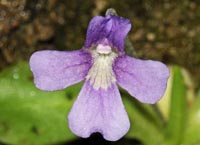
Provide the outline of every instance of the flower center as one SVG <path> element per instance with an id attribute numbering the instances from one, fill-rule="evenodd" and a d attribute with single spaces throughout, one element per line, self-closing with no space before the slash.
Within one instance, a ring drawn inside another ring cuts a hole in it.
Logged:
<path id="1" fill-rule="evenodd" d="M 86 80 L 89 80 L 91 85 L 93 85 L 94 89 L 98 90 L 100 88 L 105 89 L 105 90 L 112 85 L 112 83 L 116 82 L 116 80 L 112 67 L 112 65 L 114 61 L 117 56 L 117 55 L 114 51 L 113 53 L 111 47 L 108 46 L 98 45 L 96 49 L 97 50 L 92 50 L 91 52 L 93 59 L 93 64 L 88 73 L 86 77 Z"/>

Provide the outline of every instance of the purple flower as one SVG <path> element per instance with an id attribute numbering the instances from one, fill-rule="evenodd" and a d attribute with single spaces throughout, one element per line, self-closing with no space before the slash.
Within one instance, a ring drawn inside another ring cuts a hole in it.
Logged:
<path id="1" fill-rule="evenodd" d="M 149 60 L 141 60 L 125 55 L 124 46 L 125 39 L 131 28 L 131 24 L 129 20 L 124 18 L 112 15 L 107 15 L 106 17 L 98 16 L 94 17 L 90 22 L 87 32 L 87 37 L 84 45 L 81 50 L 67 52 L 47 50 L 43 51 L 39 51 L 33 54 L 30 59 L 30 63 L 31 69 L 34 75 L 34 81 L 38 89 L 49 91 L 60 90 L 84 80 L 84 84 L 68 116 L 69 126 L 73 133 L 81 137 L 88 137 L 95 132 L 100 132 L 105 139 L 112 141 L 119 139 L 129 131 L 130 123 L 122 101 L 117 85 L 128 91 L 129 94 L 133 96 L 141 102 L 153 104 L 154 103 L 161 99 L 165 91 L 169 73 L 168 68 L 161 62 Z"/>

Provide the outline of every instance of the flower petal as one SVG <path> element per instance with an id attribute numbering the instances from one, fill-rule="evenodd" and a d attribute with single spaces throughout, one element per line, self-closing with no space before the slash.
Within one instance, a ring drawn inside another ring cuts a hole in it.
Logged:
<path id="1" fill-rule="evenodd" d="M 104 24 L 105 18 L 101 16 L 95 16 L 90 22 L 88 27 L 86 40 L 85 42 L 85 46 L 83 47 L 89 48 L 93 45 L 97 44 L 97 43 L 101 37 L 103 37 L 101 32 L 103 28 L 102 26 L 103 22 Z"/>
<path id="2" fill-rule="evenodd" d="M 40 51 L 36 52 L 31 56 L 30 61 L 30 66 L 34 76 L 34 81 L 37 87 L 42 90 L 52 91 L 55 90 L 59 90 L 71 85 L 77 83 L 82 80 L 83 80 L 87 73 L 90 67 L 91 56 L 87 53 L 83 52 L 82 50 L 78 51 L 67 52 L 57 51 L 51 51 L 43 50 L 45 51 Z"/>
<path id="3" fill-rule="evenodd" d="M 152 104 L 156 102 L 161 99 L 161 98 L 164 94 L 167 85 L 167 81 L 169 76 L 169 71 L 167 67 L 162 63 L 157 61 L 145 60 L 136 59 L 128 56 L 122 56 L 118 58 L 117 58 L 114 65 L 113 66 L 114 71 L 116 75 L 117 81 L 120 86 L 129 92 L 129 93 L 140 101 L 144 103 L 150 103 Z"/>
<path id="4" fill-rule="evenodd" d="M 127 35 L 131 28 L 131 24 L 129 20 L 121 17 L 110 15 L 109 15 L 105 17 L 99 16 L 94 17 L 90 22 L 87 32 L 87 36 L 85 44 L 85 48 L 89 48 L 93 46 L 91 45 L 104 44 L 109 45 L 117 49 L 118 51 L 123 52 L 124 52 L 124 42 Z"/>
<path id="5" fill-rule="evenodd" d="M 84 138 L 89 137 L 92 133 L 96 132 L 100 132 L 104 137 L 104 138 L 108 140 L 113 141 L 120 139 L 124 134 L 126 134 L 129 129 L 130 124 L 129 121 L 127 114 L 124 107 L 117 87 L 115 83 L 109 88 L 106 90 L 101 89 L 97 90 L 96 90 L 92 87 L 88 81 L 86 81 L 76 101 L 73 106 L 71 111 L 68 116 L 69 124 L 70 129 L 77 135 Z"/>

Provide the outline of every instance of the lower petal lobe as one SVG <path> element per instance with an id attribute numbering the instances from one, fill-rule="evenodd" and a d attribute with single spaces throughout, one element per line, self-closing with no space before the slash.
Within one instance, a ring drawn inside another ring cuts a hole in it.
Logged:
<path id="1" fill-rule="evenodd" d="M 31 56 L 30 61 L 30 66 L 34 76 L 34 81 L 37 87 L 42 90 L 51 91 L 63 89 L 69 86 L 79 82 L 84 79 L 91 65 L 90 62 L 91 62 L 91 58 L 90 54 L 86 53 L 81 50 L 77 51 L 65 52 L 61 51 L 45 50 L 44 51 L 40 51 L 36 52 Z"/>
<path id="2" fill-rule="evenodd" d="M 126 90 L 133 96 L 140 101 L 144 103 L 148 103 L 152 104 L 156 102 L 162 98 L 166 89 L 168 77 L 169 77 L 169 71 L 167 67 L 162 63 L 157 61 L 136 59 L 128 56 L 122 56 L 117 58 L 113 66 L 114 71 L 116 76 L 117 82 L 120 86 Z"/>
<path id="3" fill-rule="evenodd" d="M 129 129 L 130 124 L 129 121 L 127 114 L 123 105 L 119 92 L 116 84 L 114 84 L 109 88 L 106 90 L 100 88 L 99 90 L 95 90 L 92 85 L 90 85 L 89 81 L 86 81 L 83 87 L 68 116 L 69 124 L 70 129 L 77 135 L 81 137 L 89 137 L 92 133 L 96 132 L 100 132 L 106 140 L 115 141 L 119 139 L 124 135 L 126 134 Z"/>

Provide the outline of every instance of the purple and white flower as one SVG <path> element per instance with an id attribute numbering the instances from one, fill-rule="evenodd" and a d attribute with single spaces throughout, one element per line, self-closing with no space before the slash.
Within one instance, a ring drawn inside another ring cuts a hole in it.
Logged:
<path id="1" fill-rule="evenodd" d="M 165 91 L 169 74 L 168 68 L 162 63 L 157 61 L 137 59 L 126 55 L 124 49 L 124 43 L 127 35 L 131 28 L 131 22 L 127 19 L 109 14 L 105 17 L 99 16 L 94 17 L 90 22 L 88 27 L 86 40 L 82 49 L 75 51 L 66 52 L 60 51 L 47 50 L 35 52 L 30 59 L 30 66 L 34 76 L 34 81 L 37 88 L 48 91 L 60 90 L 84 80 L 84 84 L 69 114 L 68 118 L 69 126 L 73 133 L 84 138 L 88 137 L 95 132 L 100 132 L 106 140 L 116 141 L 126 134 L 130 127 L 130 123 L 117 86 L 119 86 L 128 91 L 128 93 L 143 103 L 148 103 L 152 104 L 161 99 Z"/>

